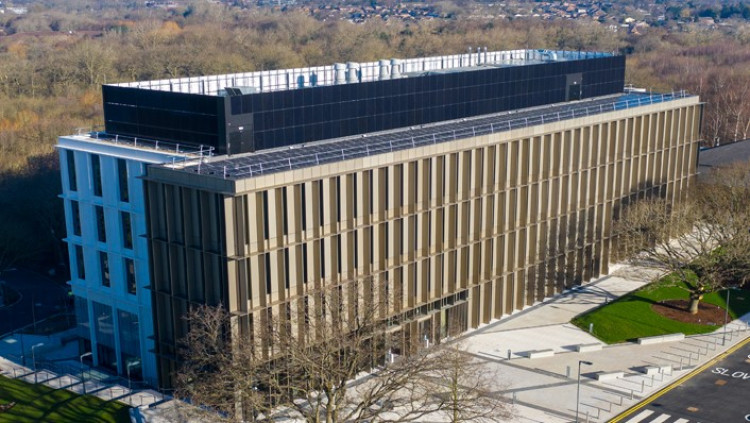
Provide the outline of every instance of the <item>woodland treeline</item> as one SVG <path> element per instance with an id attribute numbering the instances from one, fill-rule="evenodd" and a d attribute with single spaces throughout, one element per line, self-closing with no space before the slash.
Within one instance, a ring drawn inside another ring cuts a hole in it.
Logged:
<path id="1" fill-rule="evenodd" d="M 703 137 L 707 144 L 744 139 L 750 135 L 750 27 L 739 21 L 730 29 L 710 29 L 693 26 L 671 33 L 662 28 L 651 28 L 642 35 L 630 35 L 619 27 L 587 21 L 487 20 L 371 21 L 357 25 L 345 21 L 325 22 L 316 20 L 301 11 L 281 12 L 264 9 L 246 9 L 202 2 L 171 10 L 155 9 L 127 3 L 104 9 L 101 2 L 73 1 L 60 5 L 49 2 L 30 8 L 28 15 L 0 15 L 0 26 L 8 36 L 0 36 L 0 239 L 0 269 L 16 261 L 42 261 L 49 264 L 66 262 L 58 239 L 64 236 L 62 205 L 57 198 L 60 188 L 54 145 L 57 136 L 74 133 L 79 128 L 89 129 L 102 124 L 101 84 L 128 81 L 328 64 L 340 61 L 369 61 L 384 58 L 459 53 L 474 45 L 496 49 L 535 48 L 617 51 L 628 53 L 627 83 L 656 91 L 686 90 L 700 95 L 707 104 L 704 116 Z"/>

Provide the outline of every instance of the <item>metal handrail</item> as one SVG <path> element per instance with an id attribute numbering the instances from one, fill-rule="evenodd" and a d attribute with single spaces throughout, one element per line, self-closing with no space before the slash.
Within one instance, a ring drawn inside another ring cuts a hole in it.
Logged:
<path id="1" fill-rule="evenodd" d="M 250 177 L 339 161 L 364 157 L 448 141 L 453 141 L 459 139 L 497 133 L 542 124 L 554 123 L 563 120 L 608 112 L 628 109 L 634 107 L 659 103 L 689 96 L 683 89 L 677 92 L 662 94 L 653 94 L 632 99 L 627 99 L 604 104 L 577 108 L 529 117 L 514 119 L 507 119 L 470 127 L 447 131 L 414 136 L 410 135 L 397 140 L 390 139 L 370 144 L 366 143 L 356 147 L 338 149 L 290 158 L 285 158 L 267 162 L 234 167 L 224 166 L 222 176 L 225 179 L 236 176 Z"/>
<path id="2" fill-rule="evenodd" d="M 196 146 L 192 144 L 186 144 L 176 143 L 141 137 L 135 137 L 120 135 L 112 135 L 96 129 L 89 131 L 78 128 L 78 135 L 83 135 L 85 133 L 92 138 L 102 141 L 112 142 L 116 145 L 121 145 L 132 146 L 138 148 L 149 148 L 160 152 L 177 155 L 173 159 L 172 163 L 178 162 L 177 158 L 179 156 L 182 162 L 193 159 L 201 159 L 212 156 L 215 150 L 214 146 L 202 145 Z"/>

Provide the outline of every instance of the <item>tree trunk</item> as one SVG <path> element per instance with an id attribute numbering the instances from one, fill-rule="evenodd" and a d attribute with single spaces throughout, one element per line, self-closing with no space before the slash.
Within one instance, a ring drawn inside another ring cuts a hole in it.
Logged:
<path id="1" fill-rule="evenodd" d="M 697 314 L 699 310 L 699 303 L 703 296 L 702 294 L 697 294 L 691 293 L 690 298 L 688 309 L 691 315 L 692 314 Z"/>

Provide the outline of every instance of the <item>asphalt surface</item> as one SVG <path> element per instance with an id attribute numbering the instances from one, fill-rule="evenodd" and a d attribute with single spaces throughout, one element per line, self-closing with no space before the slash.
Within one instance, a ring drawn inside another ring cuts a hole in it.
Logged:
<path id="1" fill-rule="evenodd" d="M 688 423 L 692 422 L 709 423 L 740 423 L 750 421 L 750 343 L 745 343 L 742 347 L 714 363 L 710 363 L 697 374 L 665 389 L 661 395 L 657 393 L 647 404 L 619 421 L 625 423 Z"/>
<path id="2" fill-rule="evenodd" d="M 20 300 L 14 304 L 0 308 L 0 336 L 7 334 L 15 330 L 31 324 L 36 320 L 38 322 L 52 315 L 59 313 L 64 310 L 68 287 L 35 272 L 23 269 L 4 270 L 0 275 L 0 280 L 20 293 Z"/>

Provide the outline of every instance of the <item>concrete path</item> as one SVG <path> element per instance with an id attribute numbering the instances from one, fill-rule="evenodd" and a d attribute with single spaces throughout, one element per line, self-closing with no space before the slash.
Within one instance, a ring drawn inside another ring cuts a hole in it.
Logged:
<path id="1" fill-rule="evenodd" d="M 657 272 L 626 265 L 613 266 L 611 274 L 516 313 L 466 334 L 459 340 L 466 352 L 482 362 L 489 374 L 496 375 L 497 384 L 495 393 L 508 399 L 513 414 L 506 422 L 531 423 L 559 423 L 575 421 L 577 411 L 580 422 L 604 422 L 715 357 L 750 336 L 750 314 L 710 334 L 687 337 L 683 340 L 653 345 L 630 343 L 608 346 L 569 323 L 572 318 L 646 284 L 658 276 Z M 183 419 L 176 415 L 174 405 L 155 391 L 131 391 L 123 387 L 108 387 L 87 380 L 86 391 L 106 400 L 114 399 L 139 408 L 134 421 L 166 423 Z M 41 370 L 36 376 L 37 380 L 55 388 L 61 387 L 81 393 L 80 375 L 58 375 Z M 0 369 L 5 375 L 33 382 L 35 374 L 27 368 L 0 358 Z M 578 367 L 581 360 L 593 363 L 581 367 L 580 402 L 576 402 L 578 387 Z M 577 352 L 577 345 L 601 345 L 599 351 Z M 541 358 L 527 358 L 529 352 L 547 350 L 554 354 Z M 429 415 L 424 422 L 436 423 L 440 420 Z M 6 345 L 6 349 L 17 349 L 18 345 Z"/>
<path id="2" fill-rule="evenodd" d="M 507 422 L 539 422 L 550 423 L 575 421 L 578 366 L 581 360 L 593 363 L 581 367 L 580 403 L 578 407 L 579 422 L 604 422 L 721 353 L 750 335 L 749 325 L 750 315 L 729 324 L 726 335 L 723 327 L 711 334 L 688 337 L 681 341 L 650 345 L 627 343 L 610 346 L 605 345 L 592 336 L 569 323 L 572 318 L 646 284 L 658 276 L 658 272 L 619 264 L 611 273 L 584 286 L 569 291 L 469 333 L 460 342 L 469 354 L 484 362 L 488 372 L 497 375 L 498 384 L 496 394 L 505 396 L 512 404 L 513 416 Z M 554 355 L 541 358 L 527 358 L 530 351 L 554 350 Z M 599 351 L 577 352 L 576 347 L 580 345 L 602 345 Z"/>

